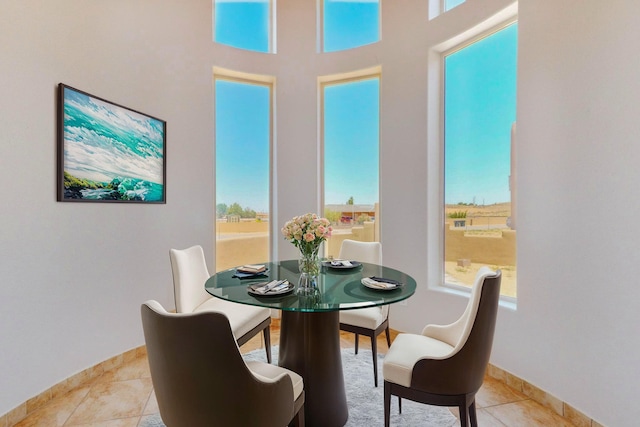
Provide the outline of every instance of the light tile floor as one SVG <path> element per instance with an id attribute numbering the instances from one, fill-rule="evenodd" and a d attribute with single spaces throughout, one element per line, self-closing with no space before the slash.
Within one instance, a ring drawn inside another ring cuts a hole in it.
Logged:
<path id="1" fill-rule="evenodd" d="M 137 427 L 144 418 L 159 412 L 153 389 L 146 356 L 141 356 L 116 368 L 58 398 L 54 399 L 19 422 L 15 427 L 68 427 L 72 426 L 93 427 Z M 519 392 L 492 378 L 487 378 L 476 398 L 478 422 L 482 427 L 553 427 L 573 426 L 568 421 Z M 241 347 L 241 352 L 248 352 L 262 347 L 261 337 L 256 337 Z M 354 348 L 354 334 L 341 333 L 341 344 L 343 348 Z M 277 319 L 272 324 L 272 344 L 276 346 L 279 342 L 279 323 Z M 383 333 L 378 340 L 379 353 L 385 352 L 387 348 Z M 369 348 L 368 338 L 361 338 L 360 343 L 361 348 Z M 451 410 L 457 417 L 457 409 Z"/>

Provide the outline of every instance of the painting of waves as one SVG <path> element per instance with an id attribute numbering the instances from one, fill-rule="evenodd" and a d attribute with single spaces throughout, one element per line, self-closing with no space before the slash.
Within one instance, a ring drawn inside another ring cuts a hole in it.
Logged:
<path id="1" fill-rule="evenodd" d="M 88 94 L 60 83 L 59 90 L 59 128 L 58 132 L 59 146 L 59 178 L 58 201 L 100 201 L 165 203 L 165 152 L 166 122 Z"/>

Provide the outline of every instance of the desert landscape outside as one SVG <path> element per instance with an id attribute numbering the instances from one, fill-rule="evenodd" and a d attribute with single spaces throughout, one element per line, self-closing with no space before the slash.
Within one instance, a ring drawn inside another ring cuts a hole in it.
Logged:
<path id="1" fill-rule="evenodd" d="M 444 230 L 445 248 L 444 270 L 446 283 L 470 287 L 479 268 L 486 265 L 493 269 L 501 269 L 503 274 L 501 294 L 515 298 L 517 294 L 516 269 L 516 231 L 510 228 L 511 203 L 500 203 L 486 206 L 474 205 L 446 205 Z M 262 217 L 228 222 L 224 219 L 219 219 L 216 225 L 216 272 L 247 263 L 261 263 L 269 259 L 269 218 Z M 366 221 L 348 228 L 338 226 L 335 233 L 327 242 L 325 256 L 337 256 L 341 242 L 345 239 L 364 241 L 377 240 L 377 231 L 375 221 Z M 282 238 L 279 234 L 273 238 Z"/>
<path id="2" fill-rule="evenodd" d="M 445 209 L 444 243 L 445 247 L 445 283 L 467 286 L 471 286 L 477 272 L 482 266 L 486 265 L 493 269 L 502 269 L 501 294 L 507 296 L 515 298 L 517 293 L 516 231 L 511 228 L 512 220 L 511 202 L 487 205 L 465 204 L 446 204 Z"/>

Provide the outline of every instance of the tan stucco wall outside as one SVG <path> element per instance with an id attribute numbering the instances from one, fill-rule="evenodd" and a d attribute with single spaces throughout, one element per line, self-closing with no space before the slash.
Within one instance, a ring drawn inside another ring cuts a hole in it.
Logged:
<path id="1" fill-rule="evenodd" d="M 483 236 L 465 235 L 465 229 L 454 229 L 450 228 L 449 224 L 445 224 L 445 261 L 456 261 L 460 259 L 467 259 L 474 263 L 479 263 L 493 265 L 501 265 L 516 266 L 516 231 L 507 229 L 501 231 L 501 236 Z"/>
<path id="2" fill-rule="evenodd" d="M 216 243 L 216 271 L 220 271 L 243 264 L 252 263 L 262 263 L 269 259 L 269 241 L 268 234 L 269 222 L 245 221 L 235 223 L 217 222 L 216 227 L 217 238 Z M 333 256 L 337 259 L 343 239 L 349 239 L 363 241 L 375 241 L 375 223 L 366 221 L 362 226 L 355 226 L 350 229 L 338 229 L 328 240 L 325 245 L 327 251 L 323 256 Z M 281 238 L 280 234 L 275 238 Z"/>
<path id="3" fill-rule="evenodd" d="M 221 238 L 217 239 L 216 262 L 216 272 L 247 263 L 261 263 L 269 259 L 268 222 L 244 221 L 237 223 L 227 223 L 221 222 L 217 224 L 217 230 Z M 444 229 L 446 242 L 445 249 L 445 261 L 455 261 L 465 259 L 473 263 L 516 266 L 516 231 L 507 229 L 501 231 L 501 236 L 481 236 L 465 235 L 465 230 L 452 228 L 447 222 Z M 355 226 L 350 229 L 337 230 L 326 243 L 326 252 L 324 256 L 332 256 L 337 258 L 343 240 L 348 239 L 362 241 L 375 241 L 375 222 L 366 222 L 361 226 Z"/>
<path id="4" fill-rule="evenodd" d="M 445 269 L 450 281 L 468 286 L 472 284 L 479 266 L 486 265 L 503 269 L 503 280 L 501 294 L 516 297 L 516 244 L 515 230 L 504 229 L 499 232 L 493 231 L 494 235 L 490 237 L 470 234 L 465 236 L 465 228 L 457 229 L 445 224 L 445 238 L 447 242 L 445 253 Z M 264 263 L 269 257 L 268 222 L 244 221 L 237 223 L 219 223 L 216 256 L 216 272 L 247 263 Z M 337 258 L 343 241 L 347 239 L 362 241 L 375 241 L 377 228 L 375 222 L 367 222 L 362 225 L 349 228 L 337 229 L 325 244 L 326 252 L 320 256 Z M 459 266 L 458 260 L 467 260 L 470 264 L 465 267 Z M 280 234 L 274 238 L 282 238 Z"/>

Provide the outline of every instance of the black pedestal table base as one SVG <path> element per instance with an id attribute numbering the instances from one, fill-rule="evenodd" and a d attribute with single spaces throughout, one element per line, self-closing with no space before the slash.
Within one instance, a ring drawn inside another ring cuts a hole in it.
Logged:
<path id="1" fill-rule="evenodd" d="M 348 418 L 348 414 L 341 358 L 339 331 L 339 311 L 317 312 L 304 312 L 282 311 L 279 359 L 279 365 L 292 370 L 303 376 L 305 395 L 305 426 L 333 427 L 344 426 Z"/>

